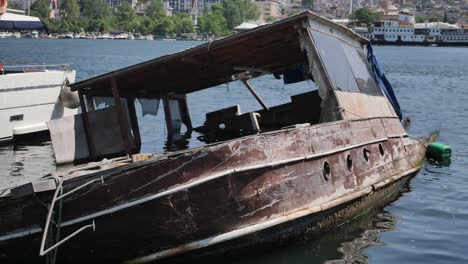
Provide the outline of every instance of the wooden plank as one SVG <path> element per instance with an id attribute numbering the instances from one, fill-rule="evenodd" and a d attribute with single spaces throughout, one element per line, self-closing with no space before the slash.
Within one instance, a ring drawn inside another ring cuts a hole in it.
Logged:
<path id="1" fill-rule="evenodd" d="M 25 184 L 12 189 L 11 190 L 11 194 L 14 199 L 15 199 L 29 195 L 40 192 L 50 191 L 56 189 L 56 184 L 54 179 L 50 179 L 46 180 L 45 179 L 37 181 L 36 181 Z"/>

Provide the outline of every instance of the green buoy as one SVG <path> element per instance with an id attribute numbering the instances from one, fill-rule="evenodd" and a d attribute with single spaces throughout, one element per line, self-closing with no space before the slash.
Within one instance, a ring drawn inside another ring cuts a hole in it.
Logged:
<path id="1" fill-rule="evenodd" d="M 426 151 L 426 157 L 430 159 L 439 160 L 445 160 L 450 159 L 452 151 L 450 146 L 441 143 L 435 142 L 428 144 Z"/>

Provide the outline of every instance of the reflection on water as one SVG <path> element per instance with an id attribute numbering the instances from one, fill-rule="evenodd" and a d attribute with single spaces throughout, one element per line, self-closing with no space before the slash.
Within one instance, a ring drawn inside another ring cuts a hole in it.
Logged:
<path id="1" fill-rule="evenodd" d="M 451 163 L 451 159 L 449 157 L 448 159 L 444 159 L 440 161 L 436 160 L 431 160 L 433 159 L 428 160 L 428 163 L 433 166 L 437 168 L 449 167 Z M 438 173 L 437 171 L 436 173 Z"/>
<path id="2" fill-rule="evenodd" d="M 391 214 L 392 213 L 384 211 L 374 216 L 369 215 L 370 220 L 368 219 L 357 220 L 361 225 L 358 229 L 362 232 L 351 241 L 341 242 L 341 247 L 337 248 L 342 255 L 339 259 L 326 261 L 326 263 L 332 264 L 343 263 L 368 263 L 368 255 L 363 252 L 366 249 L 370 247 L 382 246 L 386 243 L 381 242 L 379 237 L 380 233 L 391 230 L 394 230 L 397 220 L 396 216 Z M 366 224 L 363 227 L 362 224 Z"/>
<path id="3" fill-rule="evenodd" d="M 55 159 L 53 155 L 52 146 L 50 141 L 40 142 L 28 140 L 24 144 L 20 145 L 16 144 L 15 146 L 11 145 L 3 146 L 0 147 L 0 189 L 4 189 L 8 186 L 14 186 L 26 183 L 30 181 L 41 177 L 55 170 Z"/>

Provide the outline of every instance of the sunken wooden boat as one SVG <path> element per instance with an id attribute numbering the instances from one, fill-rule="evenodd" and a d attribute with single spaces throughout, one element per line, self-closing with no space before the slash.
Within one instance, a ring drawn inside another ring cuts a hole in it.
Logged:
<path id="1" fill-rule="evenodd" d="M 74 84 L 70 87 L 80 95 L 82 111 L 79 115 L 49 122 L 57 163 L 73 162 L 82 164 L 60 173 L 54 173 L 25 185 L 5 190 L 0 194 L 0 263 L 15 262 L 41 263 L 45 261 L 61 263 L 109 262 L 144 263 L 172 257 L 223 251 L 233 248 L 293 236 L 307 229 L 320 232 L 346 220 L 398 190 L 407 179 L 422 167 L 427 139 L 416 139 L 409 137 L 400 121 L 401 113 L 391 87 L 379 67 L 367 40 L 344 28 L 314 14 L 307 12 L 284 20 Z M 142 154 L 139 128 L 134 102 L 141 99 L 163 101 L 168 138 L 175 145 L 187 135 L 180 132 L 182 124 L 190 131 L 198 131 L 200 140 L 207 143 L 201 147 L 176 150 L 169 148 L 164 155 Z M 232 81 L 242 81 L 260 103 L 259 111 L 242 113 L 236 104 L 207 114 L 203 126 L 193 127 L 189 113 L 190 105 L 185 95 Z M 293 96 L 290 103 L 269 107 L 263 102 L 247 80 L 273 73 L 287 82 L 313 80 L 310 92 Z M 98 98 L 111 98 L 114 102 L 109 108 L 96 107 Z"/>

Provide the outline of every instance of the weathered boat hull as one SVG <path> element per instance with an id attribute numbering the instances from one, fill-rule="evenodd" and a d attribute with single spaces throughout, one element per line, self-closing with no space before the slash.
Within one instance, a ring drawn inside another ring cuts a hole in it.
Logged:
<path id="1" fill-rule="evenodd" d="M 392 202 L 398 197 L 415 174 L 413 174 L 402 178 L 379 189 L 375 190 L 369 194 L 327 210 L 284 223 L 273 227 L 231 240 L 207 247 L 191 251 L 177 255 L 176 263 L 189 263 L 196 259 L 203 257 L 210 263 L 217 261 L 221 261 L 227 257 L 243 259 L 264 254 L 270 254 L 272 248 L 278 248 L 308 241 L 314 241 L 322 239 L 326 235 L 334 235 L 330 232 L 345 232 L 339 230 L 344 225 L 349 225 L 353 224 L 358 225 L 362 218 L 370 218 L 380 211 L 383 207 Z M 174 263 L 175 258 L 165 258 L 156 263 Z M 139 263 L 135 261 L 132 263 Z"/>
<path id="2" fill-rule="evenodd" d="M 309 226 L 318 231 L 350 217 L 364 205 L 371 204 L 380 199 L 377 190 L 384 190 L 419 170 L 424 156 L 424 142 L 408 138 L 397 118 L 376 118 L 299 127 L 242 138 L 166 157 L 157 158 L 114 169 L 107 172 L 64 181 L 65 191 L 100 177 L 104 178 L 104 183 L 96 182 L 64 198 L 60 234 L 64 237 L 84 225 L 95 222 L 96 230 L 83 232 L 59 248 L 58 257 L 63 263 L 96 261 L 105 262 L 129 261 L 133 263 L 141 263 L 171 257 L 201 249 L 208 249 L 220 244 L 263 232 L 271 233 L 272 228 L 284 226 L 306 218 Z M 47 212 L 46 204 L 50 202 L 52 194 L 48 192 L 15 199 L 7 198 L 0 200 L 0 260 L 37 262 L 44 261 L 39 255 L 40 240 Z M 329 173 L 325 166 L 326 161 L 329 165 Z"/>

